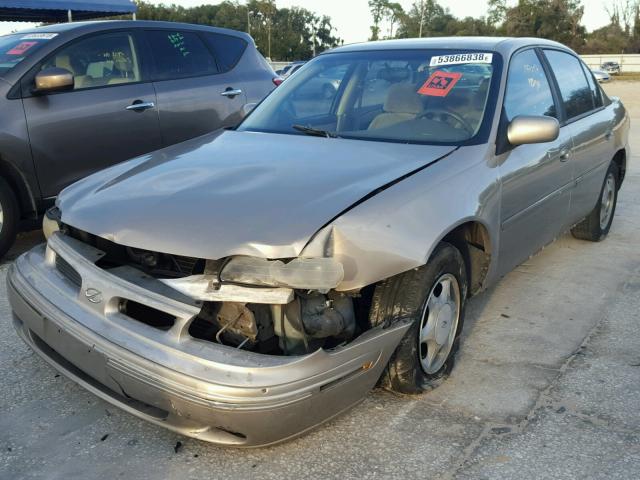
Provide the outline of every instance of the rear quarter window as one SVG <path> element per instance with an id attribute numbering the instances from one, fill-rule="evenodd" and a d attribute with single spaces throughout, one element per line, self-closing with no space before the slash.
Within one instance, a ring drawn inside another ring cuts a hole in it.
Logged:
<path id="1" fill-rule="evenodd" d="M 155 77 L 161 80 L 213 74 L 218 73 L 216 62 L 212 54 L 197 33 L 185 31 L 158 30 L 145 32 L 152 50 L 155 63 Z"/>
<path id="2" fill-rule="evenodd" d="M 215 53 L 216 59 L 219 67 L 222 72 L 228 71 L 234 68 L 242 56 L 247 46 L 247 42 L 241 38 L 228 35 L 212 33 L 204 33 L 204 37 L 208 45 Z"/>

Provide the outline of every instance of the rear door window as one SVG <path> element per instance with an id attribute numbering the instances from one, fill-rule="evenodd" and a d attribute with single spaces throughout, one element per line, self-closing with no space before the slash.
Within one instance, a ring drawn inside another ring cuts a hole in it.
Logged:
<path id="1" fill-rule="evenodd" d="M 544 53 L 548 60 L 557 82 L 565 109 L 567 119 L 571 119 L 591 111 L 595 108 L 593 95 L 582 67 L 580 60 L 568 53 L 555 50 L 545 50 Z"/>
<path id="2" fill-rule="evenodd" d="M 218 73 L 217 64 L 211 52 L 197 33 L 187 31 L 155 30 L 146 32 L 155 62 L 155 79 L 162 80 L 207 75 Z"/>
<path id="3" fill-rule="evenodd" d="M 557 117 L 557 112 L 549 83 L 542 65 L 535 51 L 531 49 L 515 54 L 510 62 L 504 106 L 504 110 L 508 121 L 519 115 L 546 116 Z"/>
<path id="4" fill-rule="evenodd" d="M 212 33 L 204 33 L 203 35 L 208 45 L 215 53 L 219 69 L 223 72 L 233 69 L 242 56 L 247 46 L 247 42 L 241 38 L 228 35 Z"/>

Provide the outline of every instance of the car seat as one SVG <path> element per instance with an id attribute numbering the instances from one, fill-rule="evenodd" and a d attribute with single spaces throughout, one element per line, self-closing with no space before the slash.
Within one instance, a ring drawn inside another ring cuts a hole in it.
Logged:
<path id="1" fill-rule="evenodd" d="M 369 130 L 388 127 L 406 121 L 416 119 L 417 115 L 423 111 L 423 105 L 414 85 L 406 83 L 394 84 L 389 87 L 383 107 L 383 112 L 376 116 L 368 127 Z"/>

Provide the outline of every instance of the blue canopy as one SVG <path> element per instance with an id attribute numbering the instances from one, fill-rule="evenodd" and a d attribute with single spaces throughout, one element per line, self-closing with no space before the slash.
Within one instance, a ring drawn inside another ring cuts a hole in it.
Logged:
<path id="1" fill-rule="evenodd" d="M 68 12 L 71 12 L 73 20 L 83 20 L 102 17 L 136 13 L 137 7 L 132 0 L 0 0 L 0 21 L 21 21 L 54 23 L 68 20 Z"/>

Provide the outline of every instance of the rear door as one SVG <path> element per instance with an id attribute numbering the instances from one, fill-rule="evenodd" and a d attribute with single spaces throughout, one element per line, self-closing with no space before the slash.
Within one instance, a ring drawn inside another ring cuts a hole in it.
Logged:
<path id="1" fill-rule="evenodd" d="M 152 84 L 147 82 L 136 36 L 127 30 L 94 35 L 74 41 L 51 55 L 23 80 L 22 90 L 26 95 L 23 101 L 34 162 L 43 197 L 52 197 L 69 184 L 93 172 L 113 164 L 160 148 L 161 142 L 155 92 Z M 73 73 L 75 82 L 74 90 L 43 95 L 31 95 L 35 72 L 48 67 L 62 67 Z"/>
<path id="2" fill-rule="evenodd" d="M 247 102 L 242 84 L 239 79 L 218 66 L 212 50 L 199 32 L 188 30 L 146 30 L 145 34 L 154 59 L 154 80 L 160 117 L 160 125 L 164 146 L 171 145 L 212 131 L 220 128 L 237 124 L 242 106 Z"/>
<path id="3" fill-rule="evenodd" d="M 562 97 L 566 114 L 567 127 L 573 136 L 574 152 L 569 161 L 573 171 L 575 186 L 572 193 L 570 213 L 567 222 L 567 228 L 583 218 L 595 207 L 606 172 L 615 152 L 612 134 L 615 118 L 612 107 L 606 108 L 603 103 L 603 96 L 591 73 L 577 57 L 563 51 L 547 49 L 544 53 L 552 69 Z"/>
<path id="4" fill-rule="evenodd" d="M 562 229 L 568 217 L 573 174 L 569 161 L 572 151 L 572 138 L 568 127 L 562 127 L 558 139 L 552 142 L 508 147 L 504 153 L 498 157 L 502 188 L 500 255 L 500 274 L 508 272 L 555 238 Z M 510 62 L 502 115 L 501 135 L 506 135 L 506 125 L 518 115 L 549 116 L 559 118 L 561 110 L 542 62 L 534 48 L 515 53 Z"/>

